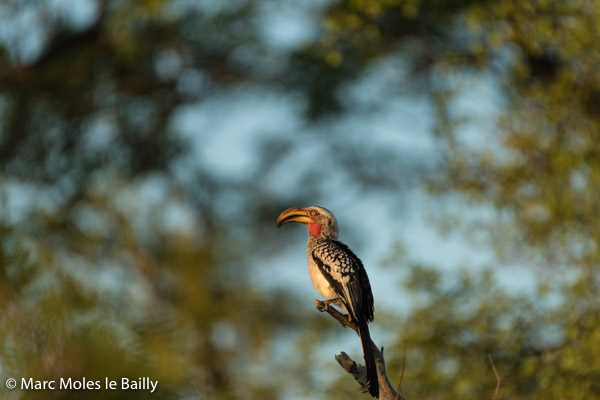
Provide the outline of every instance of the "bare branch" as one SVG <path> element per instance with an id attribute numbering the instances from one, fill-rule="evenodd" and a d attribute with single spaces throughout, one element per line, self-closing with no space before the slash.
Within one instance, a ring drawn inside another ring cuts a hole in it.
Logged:
<path id="1" fill-rule="evenodd" d="M 372 342 L 378 374 L 378 381 L 380 389 L 379 400 L 407 400 L 398 394 L 397 394 L 389 380 L 386 373 L 385 362 L 383 354 L 383 348 L 379 349 L 376 344 Z M 366 372 L 366 368 L 352 360 L 344 351 L 335 357 L 336 360 L 345 371 L 352 375 L 357 382 L 361 385 L 363 392 L 367 392 L 366 381 L 367 383 Z M 326 312 L 340 323 L 342 326 L 350 328 L 357 332 L 357 325 L 345 315 L 335 309 L 325 302 L 319 300 L 315 300 L 316 306 L 319 311 Z"/>
<path id="2" fill-rule="evenodd" d="M 491 353 L 488 353 L 488 356 L 491 363 L 492 368 L 497 380 L 495 391 L 492 398 L 494 400 L 496 400 L 499 390 L 501 382 L 501 378 L 495 366 Z"/>
<path id="3" fill-rule="evenodd" d="M 368 391 L 366 385 L 366 372 L 361 370 L 364 368 L 359 369 L 359 365 L 350 358 L 347 353 L 343 352 L 334 356 L 338 363 L 345 371 L 353 376 L 356 381 L 360 383 L 362 387 L 361 391 L 364 393 Z"/>
<path id="4" fill-rule="evenodd" d="M 398 393 L 401 393 L 401 390 L 404 372 L 407 349 L 407 340 L 405 340 L 403 346 L 403 355 L 399 379 L 398 388 Z"/>
<path id="5" fill-rule="evenodd" d="M 358 333 L 358 328 L 356 324 L 353 320 L 349 319 L 347 315 L 345 315 L 338 311 L 327 303 L 326 302 L 315 299 L 316 307 L 320 312 L 326 312 L 343 325 L 342 326 L 351 328 Z"/>

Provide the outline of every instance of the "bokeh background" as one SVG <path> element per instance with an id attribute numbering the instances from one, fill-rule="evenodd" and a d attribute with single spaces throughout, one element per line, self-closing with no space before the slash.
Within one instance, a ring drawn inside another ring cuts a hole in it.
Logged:
<path id="1" fill-rule="evenodd" d="M 277 213 L 291 206 L 323 205 L 337 214 L 343 239 L 365 262 L 377 304 L 371 336 L 385 351 L 390 379 L 397 384 L 405 340 L 408 346 L 401 393 L 408 399 L 492 399 L 496 383 L 488 354 L 503 377 L 498 399 L 597 399 L 600 394 L 600 301 L 598 267 L 600 260 L 600 4 L 593 0 L 334 0 L 1 0 L 0 13 L 0 397 L 8 399 L 359 399 L 358 385 L 335 363 L 333 355 L 343 349 L 359 360 L 362 352 L 356 336 L 313 308 L 315 295 L 306 273 L 304 227 L 275 228 Z M 159 382 L 158 391 L 8 391 L 3 385 L 7 377 L 110 379 L 148 377 Z"/>

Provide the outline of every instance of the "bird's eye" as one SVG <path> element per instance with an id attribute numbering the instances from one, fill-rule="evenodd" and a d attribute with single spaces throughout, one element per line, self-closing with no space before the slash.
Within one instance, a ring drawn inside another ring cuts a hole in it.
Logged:
<path id="1" fill-rule="evenodd" d="M 317 214 L 317 212 L 313 210 L 310 212 L 311 217 L 312 216 L 316 216 Z"/>

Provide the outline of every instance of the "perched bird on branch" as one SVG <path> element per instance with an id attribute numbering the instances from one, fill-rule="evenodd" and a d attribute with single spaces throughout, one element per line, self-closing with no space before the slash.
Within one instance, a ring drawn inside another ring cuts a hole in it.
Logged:
<path id="1" fill-rule="evenodd" d="M 373 296 L 367 274 L 360 259 L 344 244 L 337 240 L 338 236 L 338 231 L 336 219 L 331 212 L 324 208 L 315 206 L 305 208 L 299 207 L 290 208 L 282 212 L 277 219 L 277 228 L 289 222 L 297 222 L 307 225 L 309 235 L 307 247 L 309 274 L 313 285 L 320 294 L 325 297 L 327 304 L 332 303 L 341 307 L 348 313 L 348 318 L 354 321 L 357 325 L 362 346 L 367 374 L 367 385 L 369 392 L 373 397 L 378 398 L 379 394 L 378 376 L 373 349 L 368 327 L 368 322 L 373 320 L 374 316 Z"/>

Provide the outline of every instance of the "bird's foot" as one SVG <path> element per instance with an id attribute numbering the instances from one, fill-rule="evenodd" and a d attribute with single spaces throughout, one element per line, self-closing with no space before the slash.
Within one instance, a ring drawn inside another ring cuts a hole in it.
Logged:
<path id="1" fill-rule="evenodd" d="M 315 299 L 316 305 L 317 303 L 317 308 L 321 311 L 326 311 L 329 309 L 329 305 L 332 303 L 336 304 L 335 303 L 341 299 L 338 298 L 333 298 L 335 299 L 331 299 L 321 300 Z"/>

